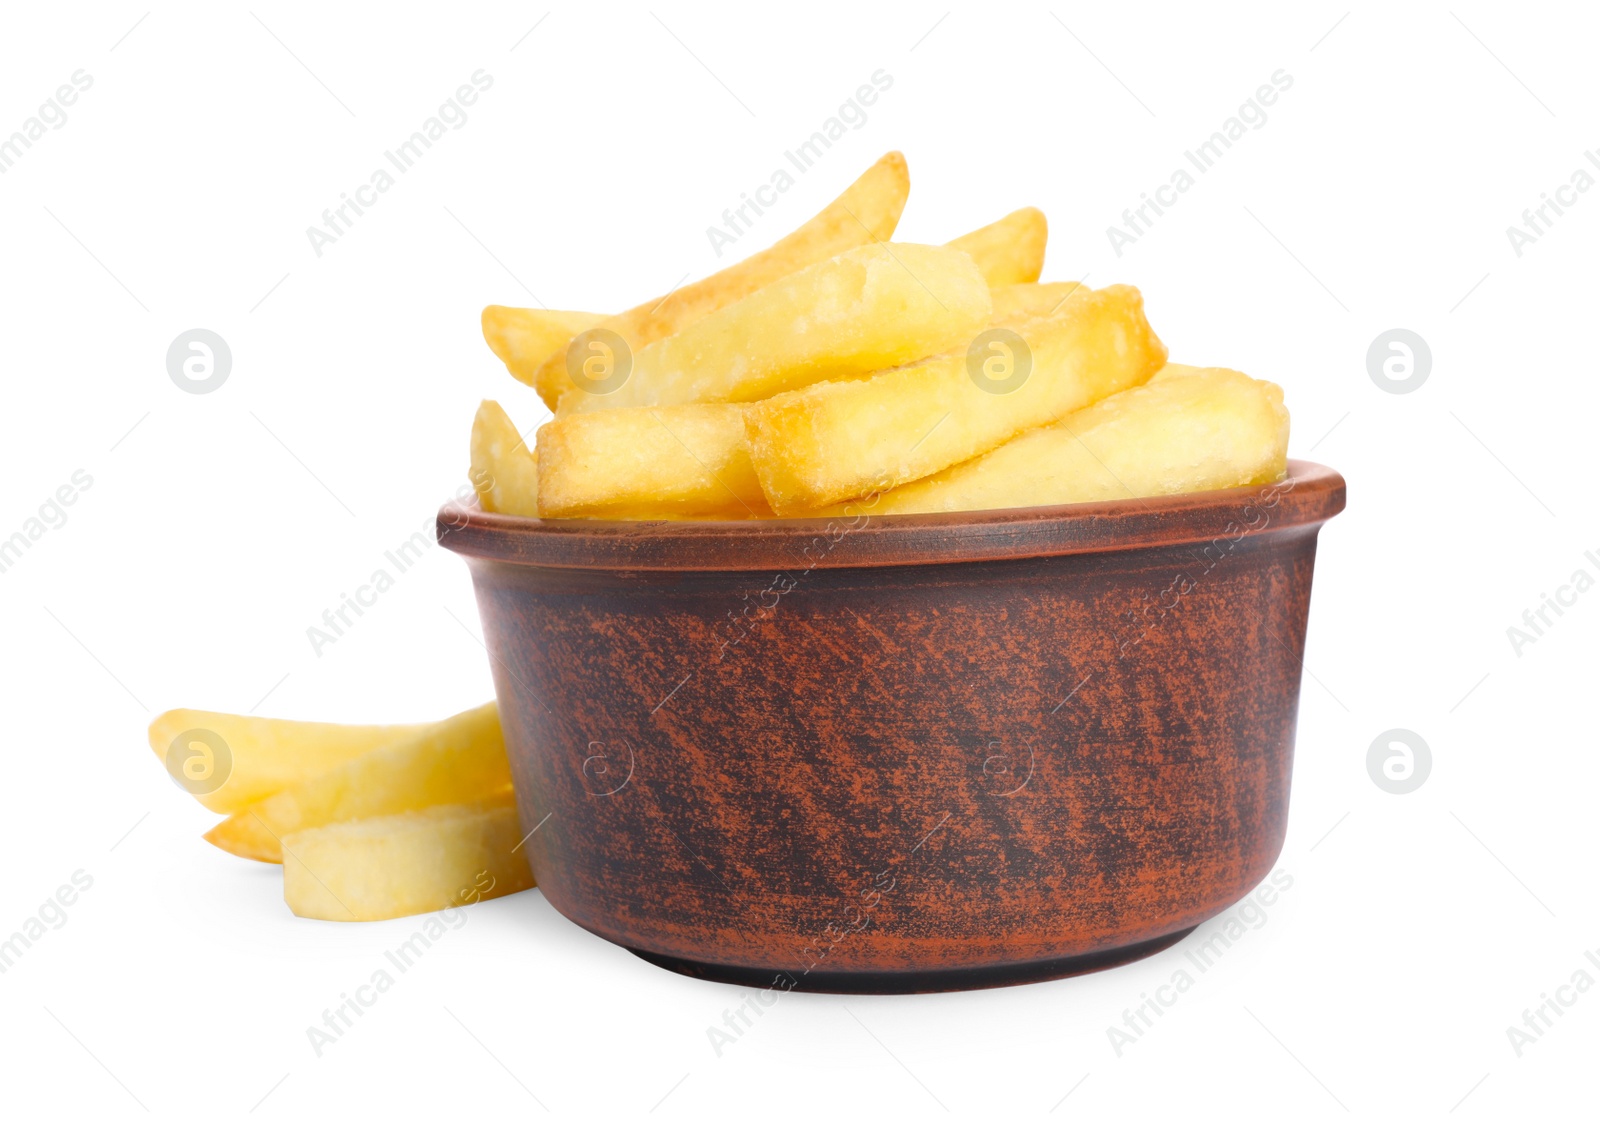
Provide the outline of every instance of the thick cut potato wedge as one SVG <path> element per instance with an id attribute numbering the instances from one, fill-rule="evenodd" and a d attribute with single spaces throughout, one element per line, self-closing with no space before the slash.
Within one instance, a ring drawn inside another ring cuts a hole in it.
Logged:
<path id="1" fill-rule="evenodd" d="M 749 402 L 829 378 L 845 378 L 895 366 L 964 345 L 989 322 L 992 306 L 987 283 L 966 253 L 941 247 L 885 243 L 861 247 L 788 276 L 633 355 L 630 373 L 617 389 L 598 394 L 575 388 L 563 397 L 558 417 L 584 411 L 703 402 Z"/>
<path id="2" fill-rule="evenodd" d="M 527 516 L 538 516 L 538 465 L 536 453 L 528 447 L 505 411 L 494 400 L 483 400 L 474 419 L 471 435 L 469 478 L 485 511 Z"/>
<path id="3" fill-rule="evenodd" d="M 993 310 L 991 323 L 995 325 L 1015 327 L 1031 319 L 1055 314 L 1072 294 L 1085 287 L 1079 282 L 1023 283 L 991 287 Z"/>
<path id="4" fill-rule="evenodd" d="M 513 800 L 508 791 L 482 803 L 445 805 L 416 812 L 340 823 L 299 831 L 284 837 L 284 897 L 291 910 L 300 917 L 334 921 L 373 921 L 454 908 L 531 888 L 535 883 L 519 841 L 524 837 Z M 398 955 L 407 956 L 408 941 Z"/>
<path id="5" fill-rule="evenodd" d="M 859 246 L 889 240 L 897 226 L 909 192 L 909 173 L 903 155 L 890 151 L 821 212 L 773 246 L 711 276 L 609 318 L 596 325 L 619 335 L 634 353 L 746 297 L 785 276 Z M 547 358 L 535 374 L 534 385 L 552 410 L 562 395 L 573 388 L 563 349 Z"/>
<path id="6" fill-rule="evenodd" d="M 538 509 L 547 517 L 639 518 L 665 515 L 745 518 L 771 515 L 749 457 L 745 441 L 744 404 L 699 404 L 655 408 L 647 407 L 574 414 L 541 427 L 537 439 L 540 473 Z"/>
<path id="7" fill-rule="evenodd" d="M 392 742 L 415 736 L 432 725 L 348 725 L 262 718 L 191 709 L 174 709 L 157 716 L 148 729 L 149 745 L 178 781 L 212 812 L 233 813 L 277 792 Z M 173 748 L 178 738 L 191 730 L 219 737 L 226 749 L 220 750 L 197 735 L 184 745 Z"/>
<path id="8" fill-rule="evenodd" d="M 1016 211 L 993 223 L 947 243 L 948 247 L 968 253 L 979 267 L 991 287 L 1037 282 L 1042 270 L 1048 231 L 1044 214 L 1036 208 L 1028 207 Z"/>
<path id="9" fill-rule="evenodd" d="M 1021 383 L 1002 394 L 979 384 L 966 350 L 860 380 L 823 383 L 757 403 L 745 416 L 751 459 L 770 505 L 782 517 L 897 487 L 982 454 L 1030 428 L 1049 423 L 1109 395 L 1146 381 L 1165 362 L 1166 350 L 1147 323 L 1139 290 L 1124 285 L 1072 295 L 1054 316 L 1031 321 L 1016 329 L 1032 357 L 1027 375 L 1009 347 L 995 353 Z"/>
<path id="10" fill-rule="evenodd" d="M 1228 369 L 1168 368 L 1148 384 L 1117 393 L 1052 425 L 1027 432 L 986 455 L 881 495 L 870 509 L 871 515 L 974 510 L 1061 504 L 1174 494 L 1271 483 L 1285 473 L 1290 420 L 1278 386 Z"/>
<path id="11" fill-rule="evenodd" d="M 491 305 L 484 308 L 481 317 L 482 333 L 490 348 L 516 379 L 537 389 L 536 373 L 547 359 L 562 352 L 573 337 L 607 320 L 606 314 L 560 311 Z M 542 389 L 541 395 L 553 410 L 564 384 L 558 387 Z"/>
<path id="12" fill-rule="evenodd" d="M 430 726 L 404 741 L 391 743 L 274 794 L 231 815 L 204 836 L 217 847 L 243 857 L 268 862 L 282 862 L 281 841 L 287 834 L 332 823 L 411 811 L 439 804 L 468 802 L 485 798 L 511 784 L 496 704 L 489 703 Z"/>

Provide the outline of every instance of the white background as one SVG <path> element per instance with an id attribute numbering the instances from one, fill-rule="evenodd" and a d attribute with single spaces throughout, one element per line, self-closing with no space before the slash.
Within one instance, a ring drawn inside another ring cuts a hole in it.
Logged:
<path id="1" fill-rule="evenodd" d="M 1588 592 L 1519 656 L 1505 632 L 1600 550 L 1593 491 L 1595 253 L 1600 191 L 1587 194 L 1519 257 L 1505 233 L 1600 147 L 1592 60 L 1597 27 L 1576 8 L 1084 5 L 883 10 L 874 5 L 480 8 L 458 13 L 264 2 L 264 6 L 10 5 L 0 28 L 0 135 L 17 128 L 79 68 L 94 84 L 0 179 L 1 538 L 82 468 L 94 484 L 0 581 L 8 765 L 0 792 L 0 937 L 81 869 L 94 885 L 0 980 L 0 1098 L 8 1117 L 228 1119 L 403 1118 L 492 1108 L 536 1118 L 792 1119 L 1213 1116 L 1496 1120 L 1593 1104 L 1600 989 L 1586 993 L 1520 1058 L 1505 1033 L 1600 950 L 1596 895 L 1594 677 L 1600 592 Z M 737 248 L 753 251 L 803 221 L 887 149 L 906 152 L 914 186 L 899 238 L 940 242 L 1024 204 L 1043 207 L 1053 224 L 1045 278 L 1137 283 L 1175 360 L 1230 365 L 1283 384 L 1295 422 L 1291 450 L 1344 472 L 1351 506 L 1322 533 L 1284 869 L 1294 886 L 1139 1042 L 1115 1053 L 1106 1030 L 1184 963 L 1183 946 L 1119 971 L 1027 987 L 923 997 L 788 996 L 719 1058 L 705 1033 L 743 994 L 659 971 L 567 923 L 534 892 L 482 905 L 319 1059 L 305 1033 L 416 926 L 298 921 L 282 905 L 277 870 L 235 860 L 198 839 L 214 818 L 172 786 L 143 739 L 153 714 L 180 705 L 329 720 L 412 721 L 447 715 L 492 693 L 466 566 L 437 549 L 319 658 L 305 633 L 462 483 L 474 405 L 492 395 L 530 430 L 544 411 L 483 346 L 476 318 L 486 302 L 619 310 L 721 266 L 704 232 L 880 68 L 894 85 Z M 480 67 L 495 80 L 468 116 L 319 259 L 304 233 Z M 1119 259 L 1105 232 L 1279 68 L 1294 80 L 1268 116 Z M 206 396 L 180 391 L 164 368 L 168 343 L 194 326 L 220 332 L 234 354 L 227 384 Z M 1368 344 L 1392 327 L 1414 329 L 1432 346 L 1432 375 L 1414 394 L 1386 394 L 1367 375 Z M 1368 744 L 1394 726 L 1416 731 L 1432 747 L 1432 774 L 1409 796 L 1387 794 L 1367 775 Z"/>

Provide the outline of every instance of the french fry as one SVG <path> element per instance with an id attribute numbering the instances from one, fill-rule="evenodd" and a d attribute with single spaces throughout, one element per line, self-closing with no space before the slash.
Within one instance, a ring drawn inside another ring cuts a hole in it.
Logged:
<path id="1" fill-rule="evenodd" d="M 249 805 L 215 826 L 204 838 L 229 853 L 266 862 L 282 862 L 281 840 L 290 833 L 337 822 L 412 811 L 439 804 L 467 802 L 487 797 L 512 783 L 496 706 L 492 702 L 429 726 L 405 740 L 388 744 Z"/>
<path id="2" fill-rule="evenodd" d="M 1084 286 L 1079 282 L 1057 282 L 1053 283 L 1023 283 L 991 287 L 993 310 L 991 324 L 1015 327 L 1037 317 L 1048 316 L 1059 310 L 1069 296 Z"/>
<path id="3" fill-rule="evenodd" d="M 772 514 L 750 461 L 741 408 L 737 414 L 730 404 L 692 404 L 660 408 L 639 407 L 570 414 L 543 428 L 540 440 L 546 443 L 546 484 L 540 509 L 553 517 L 601 517 L 613 519 L 647 519 L 668 517 L 763 518 Z M 1075 282 L 1043 284 L 1022 283 L 991 289 L 994 307 L 990 326 L 1019 326 L 1058 309 L 1080 286 Z M 561 469 L 553 469 L 549 448 L 562 448 Z"/>
<path id="4" fill-rule="evenodd" d="M 494 400 L 484 400 L 480 404 L 471 432 L 469 477 L 485 511 L 528 516 L 538 516 L 538 463 L 536 453 L 530 450 L 504 410 Z"/>
<path id="5" fill-rule="evenodd" d="M 992 305 L 988 287 L 973 260 L 965 253 L 940 247 L 886 243 L 860 247 L 787 276 L 761 290 L 634 354 L 629 374 L 617 389 L 595 394 L 576 387 L 563 397 L 558 418 L 583 411 L 705 402 L 750 402 L 828 378 L 845 378 L 903 364 L 965 344 L 990 318 Z"/>
<path id="6" fill-rule="evenodd" d="M 1176 364 L 1145 385 L 1119 392 L 1050 426 L 1029 431 L 984 456 L 882 494 L 874 504 L 858 506 L 874 515 L 1040 506 L 1163 495 L 1269 483 L 1281 478 L 1286 469 L 1289 417 L 1278 386 L 1223 368 L 1177 368 Z"/>
<path id="7" fill-rule="evenodd" d="M 261 718 L 193 709 L 173 709 L 160 714 L 147 729 L 150 747 L 174 776 L 204 807 L 219 813 L 233 813 L 277 792 L 392 742 L 417 735 L 432 725 L 349 725 Z M 207 791 L 219 778 L 221 782 L 213 791 Z M 212 743 L 212 737 L 220 739 L 221 746 Z"/>
<path id="8" fill-rule="evenodd" d="M 909 174 L 904 157 L 896 151 L 885 155 L 821 212 L 773 246 L 711 276 L 600 322 L 597 326 L 618 334 L 634 353 L 746 297 L 785 276 L 859 246 L 889 240 L 897 225 L 909 191 Z M 560 397 L 575 386 L 566 368 L 565 348 L 549 356 L 535 373 L 534 385 L 553 410 Z"/>
<path id="9" fill-rule="evenodd" d="M 457 907 L 531 888 L 535 882 L 520 843 L 523 836 L 512 795 L 506 791 L 482 803 L 442 805 L 421 811 L 339 823 L 295 832 L 284 838 L 283 895 L 292 912 L 301 917 L 333 921 L 374 921 Z"/>
<path id="10" fill-rule="evenodd" d="M 1042 270 L 1048 231 L 1045 215 L 1036 208 L 1028 207 L 1016 211 L 993 223 L 947 243 L 948 247 L 968 253 L 979 267 L 991 287 L 1037 282 Z"/>
<path id="11" fill-rule="evenodd" d="M 1113 393 L 1146 381 L 1165 362 L 1166 350 L 1146 321 L 1138 289 L 1117 286 L 1071 295 L 1054 316 L 1029 321 L 1017 330 L 1032 357 L 1026 374 L 1011 344 L 998 340 L 976 357 L 985 363 L 979 368 L 965 350 L 859 380 L 822 383 L 753 405 L 745 417 L 750 456 L 768 502 L 779 516 L 795 514 L 902 485 L 990 451 L 1024 430 L 1049 423 Z M 979 384 L 995 361 L 1006 370 L 995 382 L 1020 381 L 1004 392 Z"/>
<path id="12" fill-rule="evenodd" d="M 489 305 L 481 313 L 482 333 L 490 348 L 516 379 L 537 389 L 536 373 L 546 360 L 564 350 L 573 337 L 600 324 L 608 318 L 603 314 Z M 554 408 L 559 395 L 544 388 L 539 391 L 549 407 Z"/>
<path id="13" fill-rule="evenodd" d="M 744 404 L 699 404 L 682 406 L 644 407 L 573 414 L 543 426 L 536 437 L 540 466 L 538 509 L 550 517 L 648 518 L 665 515 L 745 518 L 771 515 L 749 457 L 745 441 Z"/>

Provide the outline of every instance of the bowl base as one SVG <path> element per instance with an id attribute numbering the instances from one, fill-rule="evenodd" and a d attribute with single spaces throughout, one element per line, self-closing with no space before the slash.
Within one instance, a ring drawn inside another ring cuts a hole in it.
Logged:
<path id="1" fill-rule="evenodd" d="M 795 984 L 783 990 L 845 994 L 910 994 L 982 989 L 1053 980 L 1112 968 L 1159 953 L 1195 931 L 1193 926 L 1150 940 L 1095 953 L 1019 963 L 963 968 L 897 971 L 811 971 L 802 974 L 780 969 L 715 964 L 667 956 L 628 947 L 628 951 L 653 965 L 697 979 L 763 989 L 773 986 L 776 977 L 789 976 Z"/>

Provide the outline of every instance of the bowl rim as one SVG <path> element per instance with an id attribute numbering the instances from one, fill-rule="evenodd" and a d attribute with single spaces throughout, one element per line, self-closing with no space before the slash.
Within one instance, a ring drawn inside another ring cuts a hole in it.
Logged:
<path id="1" fill-rule="evenodd" d="M 537 567 L 605 571 L 798 571 L 996 561 L 1105 552 L 1245 537 L 1303 527 L 1312 530 L 1345 508 L 1345 479 L 1331 467 L 1290 458 L 1284 478 L 1274 483 L 1195 493 L 1050 506 L 906 515 L 871 515 L 869 507 L 854 517 L 709 521 L 545 519 L 485 512 L 476 501 L 445 503 L 436 516 L 437 539 L 445 547 L 470 558 Z"/>

